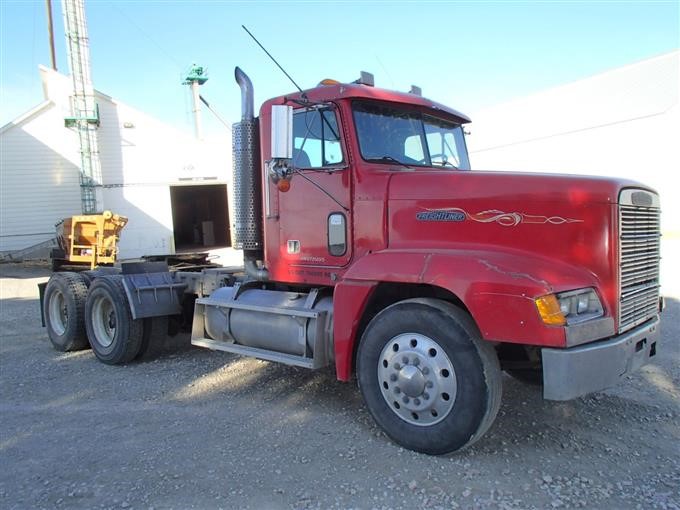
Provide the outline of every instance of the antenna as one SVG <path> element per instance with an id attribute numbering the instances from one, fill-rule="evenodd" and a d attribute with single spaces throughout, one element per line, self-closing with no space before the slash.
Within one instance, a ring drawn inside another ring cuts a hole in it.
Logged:
<path id="1" fill-rule="evenodd" d="M 267 50 L 248 29 L 243 24 L 242 27 L 248 34 L 260 47 L 279 68 L 285 75 L 293 84 L 304 96 L 304 92 L 301 88 L 283 68 L 276 60 Z"/>
<path id="2" fill-rule="evenodd" d="M 222 116 L 217 113 L 210 105 L 208 101 L 201 95 L 199 93 L 199 98 L 200 100 L 208 109 L 221 123 L 231 131 L 232 129 L 230 125 L 224 120 Z"/>

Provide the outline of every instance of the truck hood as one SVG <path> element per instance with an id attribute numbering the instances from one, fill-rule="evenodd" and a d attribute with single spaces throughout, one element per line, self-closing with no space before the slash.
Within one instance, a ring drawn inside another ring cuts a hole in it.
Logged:
<path id="1" fill-rule="evenodd" d="M 482 171 L 442 171 L 402 172 L 395 174 L 391 180 L 389 190 L 389 198 L 398 200 L 418 198 L 425 199 L 439 199 L 462 198 L 469 200 L 482 199 L 491 203 L 496 200 L 518 204 L 540 202 L 568 203 L 574 206 L 593 203 L 608 204 L 616 203 L 620 190 L 626 188 L 652 189 L 634 181 L 622 179 L 558 174 L 525 173 Z"/>
<path id="2" fill-rule="evenodd" d="M 469 250 L 491 254 L 501 261 L 508 260 L 508 265 L 501 270 L 526 274 L 548 282 L 555 291 L 597 285 L 612 303 L 616 299 L 618 252 L 618 208 L 616 204 L 621 190 L 627 188 L 650 189 L 633 181 L 595 177 L 495 172 L 406 171 L 393 174 L 388 190 L 388 250 L 420 249 L 431 252 L 439 251 L 458 252 Z M 567 281 L 562 276 L 567 266 L 581 277 Z"/>

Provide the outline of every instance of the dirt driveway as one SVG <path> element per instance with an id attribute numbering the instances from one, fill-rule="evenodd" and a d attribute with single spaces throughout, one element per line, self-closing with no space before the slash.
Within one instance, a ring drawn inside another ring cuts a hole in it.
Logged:
<path id="1" fill-rule="evenodd" d="M 671 298 L 662 322 L 663 340 L 657 360 L 614 389 L 566 403 L 543 402 L 539 391 L 505 376 L 503 406 L 491 431 L 470 449 L 456 456 L 430 457 L 398 448 L 378 429 L 363 406 L 356 384 L 338 383 L 331 372 L 313 372 L 196 348 L 185 346 L 154 361 L 115 367 L 100 364 L 89 350 L 65 355 L 54 351 L 40 325 L 36 285 L 50 274 L 44 266 L 0 265 L 0 508 L 256 508 L 601 508 L 680 509 L 680 301 Z"/>

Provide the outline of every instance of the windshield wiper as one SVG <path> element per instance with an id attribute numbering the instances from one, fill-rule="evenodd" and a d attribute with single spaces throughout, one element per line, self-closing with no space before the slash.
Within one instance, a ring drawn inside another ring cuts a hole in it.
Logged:
<path id="1" fill-rule="evenodd" d="M 386 155 L 378 158 L 370 158 L 365 160 L 368 162 L 386 162 L 395 163 L 405 167 L 406 168 L 412 169 L 412 167 L 401 161 L 391 156 Z"/>
<path id="2" fill-rule="evenodd" d="M 447 160 L 439 162 L 432 162 L 432 166 L 439 166 L 444 167 L 448 166 L 454 169 L 458 169 L 458 167 L 457 167 L 449 161 Z"/>

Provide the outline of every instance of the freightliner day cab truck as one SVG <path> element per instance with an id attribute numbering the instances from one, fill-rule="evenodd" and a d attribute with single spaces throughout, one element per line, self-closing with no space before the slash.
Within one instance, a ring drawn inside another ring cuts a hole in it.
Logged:
<path id="1" fill-rule="evenodd" d="M 613 385 L 656 355 L 662 302 L 659 293 L 660 199 L 655 191 L 635 182 L 609 178 L 471 171 L 462 126 L 470 120 L 460 112 L 421 97 L 416 88 L 407 94 L 375 88 L 368 72 L 352 84 L 325 80 L 315 88 L 266 101 L 255 117 L 251 81 L 238 67 L 235 73 L 242 95 L 242 120 L 233 127 L 234 170 L 233 245 L 244 250 L 244 267 L 171 272 L 161 263 L 122 264 L 120 268 L 53 275 L 44 289 L 42 304 L 49 338 L 57 349 L 66 351 L 90 346 L 99 360 L 113 365 L 152 355 L 161 337 L 183 325 L 191 331 L 192 345 L 313 369 L 332 367 L 341 382 L 356 378 L 367 407 L 377 423 L 398 445 L 436 455 L 458 450 L 478 440 L 493 423 L 501 402 L 501 369 L 520 379 L 542 384 L 545 399 L 569 400 Z"/>

